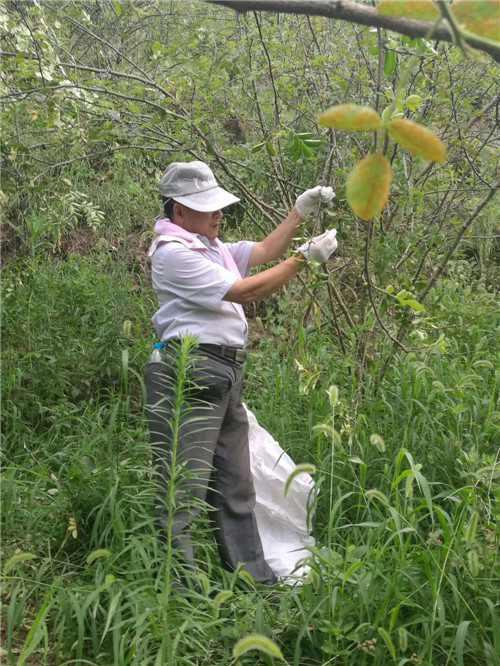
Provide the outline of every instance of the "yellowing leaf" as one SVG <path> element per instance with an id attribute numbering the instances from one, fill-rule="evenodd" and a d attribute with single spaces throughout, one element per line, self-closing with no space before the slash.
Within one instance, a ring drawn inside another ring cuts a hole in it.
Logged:
<path id="1" fill-rule="evenodd" d="M 409 18 L 425 20 L 434 20 L 438 18 L 440 13 L 436 5 L 430 0 L 380 0 L 377 5 L 378 12 L 384 15 L 393 16 L 404 16 Z"/>
<path id="2" fill-rule="evenodd" d="M 406 148 L 414 154 L 433 161 L 444 162 L 446 150 L 443 143 L 433 132 L 422 125 L 418 124 L 406 119 L 398 119 L 389 122 L 387 126 L 390 137 Z"/>
<path id="3" fill-rule="evenodd" d="M 342 104 L 331 108 L 321 114 L 318 121 L 320 126 L 324 126 L 347 130 L 361 131 L 368 130 L 378 130 L 381 120 L 377 112 L 371 108 L 352 104 Z"/>
<path id="4" fill-rule="evenodd" d="M 484 37 L 500 42 L 500 0 L 455 0 L 451 6 L 451 10 L 460 25 L 473 32 Z"/>
<path id="5" fill-rule="evenodd" d="M 348 203 L 356 214 L 363 219 L 367 220 L 379 214 L 382 210 L 387 200 L 392 174 L 392 169 L 388 160 L 381 153 L 373 153 L 362 160 L 356 165 L 347 178 L 346 187 L 346 195 Z"/>

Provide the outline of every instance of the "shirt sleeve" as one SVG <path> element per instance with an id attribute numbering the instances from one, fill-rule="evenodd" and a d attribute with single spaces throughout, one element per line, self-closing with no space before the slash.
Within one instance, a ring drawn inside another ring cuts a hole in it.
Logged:
<path id="1" fill-rule="evenodd" d="M 204 257 L 202 250 L 191 250 L 176 242 L 170 242 L 162 245 L 157 249 L 153 257 L 152 268 L 152 278 L 153 286 L 157 291 L 169 293 L 205 308 L 216 308 L 238 277 L 225 268 L 214 263 Z"/>
<path id="2" fill-rule="evenodd" d="M 225 243 L 225 247 L 229 251 L 239 270 L 243 278 L 248 276 L 250 272 L 249 262 L 251 253 L 255 242 L 243 240 L 235 243 Z"/>

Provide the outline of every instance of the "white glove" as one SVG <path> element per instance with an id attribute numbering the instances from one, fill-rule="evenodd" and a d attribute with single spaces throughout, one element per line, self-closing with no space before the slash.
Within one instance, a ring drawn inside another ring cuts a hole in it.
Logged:
<path id="1" fill-rule="evenodd" d="M 308 241 L 307 241 L 297 249 L 304 257 L 307 260 L 311 259 L 319 263 L 325 263 L 331 255 L 337 249 L 338 243 L 336 239 L 337 230 L 334 228 L 325 232 L 319 236 L 315 237 Z"/>
<path id="2" fill-rule="evenodd" d="M 321 203 L 328 203 L 336 196 L 332 188 L 332 187 L 317 186 L 307 190 L 296 199 L 295 208 L 301 217 L 305 218 L 316 211 Z"/>

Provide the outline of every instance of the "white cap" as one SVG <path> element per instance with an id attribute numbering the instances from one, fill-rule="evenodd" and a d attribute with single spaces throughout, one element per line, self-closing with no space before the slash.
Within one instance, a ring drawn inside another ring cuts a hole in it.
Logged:
<path id="1" fill-rule="evenodd" d="M 240 199 L 219 187 L 212 170 L 204 163 L 200 161 L 176 162 L 170 164 L 164 172 L 159 182 L 159 188 L 163 197 L 169 198 L 194 210 L 201 212 L 214 212 L 239 201 Z"/>

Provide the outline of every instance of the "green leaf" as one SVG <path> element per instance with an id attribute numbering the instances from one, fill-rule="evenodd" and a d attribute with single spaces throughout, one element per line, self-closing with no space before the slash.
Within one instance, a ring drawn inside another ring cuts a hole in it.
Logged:
<path id="1" fill-rule="evenodd" d="M 392 175 L 392 169 L 388 160 L 380 153 L 373 153 L 362 160 L 356 165 L 349 175 L 346 182 L 346 198 L 353 211 L 361 218 L 367 220 L 380 214 L 387 201 Z"/>
<path id="2" fill-rule="evenodd" d="M 464 646 L 467 630 L 472 621 L 468 620 L 465 620 L 460 623 L 457 629 L 456 635 L 455 646 L 455 650 L 457 658 L 457 662 L 458 666 L 464 666 Z"/>
<path id="3" fill-rule="evenodd" d="M 309 148 L 314 149 L 312 150 L 319 149 L 324 143 L 324 141 L 320 139 L 305 139 L 304 142 Z"/>
<path id="4" fill-rule="evenodd" d="M 402 302 L 403 305 L 407 305 L 413 309 L 413 310 L 421 312 L 425 312 L 425 310 L 424 306 L 414 299 L 404 299 Z"/>
<path id="5" fill-rule="evenodd" d="M 390 106 L 385 108 L 382 114 L 381 121 L 381 122 L 384 126 L 391 118 L 391 108 Z"/>
<path id="6" fill-rule="evenodd" d="M 112 599 L 109 607 L 105 625 L 103 633 L 101 639 L 101 645 L 109 629 L 112 621 L 120 616 L 120 613 L 116 613 L 119 604 L 121 600 L 123 590 L 120 590 Z"/>
<path id="7" fill-rule="evenodd" d="M 291 132 L 289 136 L 291 140 L 288 144 L 288 149 L 293 161 L 296 162 L 304 158 L 308 159 L 314 157 L 313 151 L 311 149 L 308 144 L 311 136 L 315 135 L 308 133 L 303 133 L 302 135 Z"/>
<path id="8" fill-rule="evenodd" d="M 360 566 L 361 566 L 366 563 L 363 561 L 357 561 L 349 566 L 349 567 L 346 571 L 343 577 L 344 582 L 349 579 L 350 575 Z"/>
<path id="9" fill-rule="evenodd" d="M 272 640 L 261 634 L 251 634 L 239 640 L 235 645 L 233 649 L 233 658 L 237 658 L 249 651 L 253 650 L 257 650 L 276 658 L 284 661 L 283 655 L 280 649 Z"/>
<path id="10" fill-rule="evenodd" d="M 29 656 L 33 653 L 44 634 L 47 635 L 47 630 L 45 624 L 45 618 L 52 604 L 52 591 L 51 589 L 44 602 L 40 608 L 31 626 L 27 635 L 17 662 L 16 661 L 17 666 L 24 666 Z"/>
<path id="11" fill-rule="evenodd" d="M 255 582 L 252 577 L 250 573 L 244 570 L 240 570 L 238 573 L 239 578 L 240 578 L 246 582 L 251 588 L 255 589 Z"/>
<path id="12" fill-rule="evenodd" d="M 118 1 L 119 0 L 113 0 L 113 6 L 118 16 L 120 16 L 122 12 L 122 9 Z"/>
<path id="13" fill-rule="evenodd" d="M 266 150 L 269 155 L 273 157 L 276 156 L 276 151 L 272 144 L 270 142 L 266 141 L 265 144 Z"/>
<path id="14" fill-rule="evenodd" d="M 395 68 L 396 64 L 396 55 L 394 51 L 386 50 L 384 58 L 384 74 L 387 78 L 391 74 L 392 74 Z"/>
<path id="15" fill-rule="evenodd" d="M 420 103 L 422 99 L 419 95 L 410 95 L 405 101 L 405 105 L 412 110 L 416 109 Z"/>

